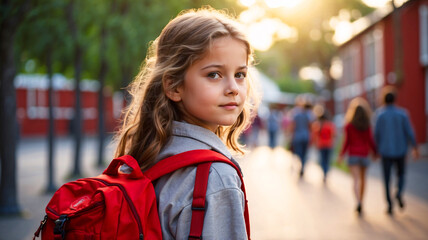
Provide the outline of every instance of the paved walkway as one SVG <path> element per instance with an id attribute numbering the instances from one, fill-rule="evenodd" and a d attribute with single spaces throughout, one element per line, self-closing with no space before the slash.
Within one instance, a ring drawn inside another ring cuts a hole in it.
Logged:
<path id="1" fill-rule="evenodd" d="M 428 200 L 426 187 L 428 183 L 428 161 L 424 160 L 409 164 L 409 170 L 406 194 L 407 207 L 403 213 L 398 211 L 393 218 L 385 214 L 382 183 L 379 179 L 379 164 L 375 163 L 370 167 L 367 192 L 364 206 L 365 214 L 361 219 L 354 214 L 355 206 L 351 189 L 351 177 L 347 174 L 334 168 L 331 172 L 327 184 L 322 183 L 321 170 L 313 160 L 309 162 L 307 170 L 303 179 L 298 178 L 299 163 L 290 153 L 280 148 L 272 150 L 267 147 L 257 147 L 245 159 L 239 160 L 244 172 L 249 201 L 252 230 L 252 236 L 254 240 L 300 239 L 428 239 Z M 42 139 L 23 139 L 18 150 L 18 170 L 19 201 L 24 213 L 22 217 L 0 217 L 0 239 L 31 239 L 33 233 L 44 215 L 44 209 L 51 195 L 42 194 L 46 183 L 46 155 L 47 143 Z M 65 182 L 65 177 L 71 170 L 73 156 L 72 152 L 73 144 L 71 139 L 58 139 L 56 146 L 57 171 L 56 180 L 58 185 Z M 83 171 L 87 177 L 99 174 L 103 170 L 94 168 L 97 145 L 95 139 L 89 138 L 82 143 Z M 106 156 L 111 156 L 113 149 L 109 146 Z"/>
<path id="2" fill-rule="evenodd" d="M 322 172 L 319 166 L 314 161 L 314 153 L 308 164 L 304 176 L 301 180 L 298 175 L 300 164 L 296 158 L 288 152 L 280 148 L 271 149 L 267 147 L 258 147 L 245 159 L 240 162 L 244 172 L 249 201 L 250 212 L 252 227 L 252 235 L 254 239 L 271 240 L 278 239 L 346 239 L 350 240 L 357 239 L 428 239 L 428 198 L 423 198 L 424 194 L 417 196 L 408 191 L 405 197 L 407 206 L 404 212 L 397 209 L 395 216 L 391 217 L 387 215 L 383 192 L 383 184 L 379 177 L 380 173 L 379 163 L 373 163 L 369 171 L 366 195 L 364 201 L 364 217 L 358 217 L 354 210 L 356 206 L 351 188 L 352 180 L 349 174 L 336 169 L 331 169 L 326 185 L 322 180 Z M 423 176 L 419 176 L 414 171 L 414 165 L 423 166 L 427 170 L 428 160 L 410 163 L 407 186 L 413 189 L 422 189 L 426 192 L 427 181 L 426 170 Z M 415 178 L 422 182 L 414 182 Z M 416 176 L 410 177 L 414 172 Z"/>
<path id="3" fill-rule="evenodd" d="M 47 143 L 45 139 L 39 138 L 28 138 L 21 139 L 17 154 L 18 162 L 18 173 L 17 177 L 18 185 L 18 195 L 20 206 L 23 212 L 22 217 L 0 217 L 0 240 L 16 240 L 31 239 L 40 222 L 45 215 L 44 210 L 52 194 L 46 194 L 45 191 L 47 183 Z M 72 138 L 58 138 L 56 142 L 55 153 L 56 185 L 59 186 L 68 181 L 66 178 L 72 171 L 74 145 Z M 98 169 L 94 167 L 97 160 L 96 158 L 97 142 L 94 138 L 85 138 L 82 143 L 82 173 L 86 176 L 95 176 L 101 173 L 104 169 Z M 106 151 L 106 157 L 111 156 L 113 151 L 110 145 Z"/>

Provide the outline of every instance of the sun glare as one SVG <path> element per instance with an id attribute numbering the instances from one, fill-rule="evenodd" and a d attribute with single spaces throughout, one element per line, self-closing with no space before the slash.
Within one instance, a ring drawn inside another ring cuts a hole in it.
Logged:
<path id="1" fill-rule="evenodd" d="M 239 21 L 244 24 L 248 24 L 252 22 L 255 22 L 265 17 L 266 12 L 265 9 L 262 8 L 257 6 L 253 6 L 242 12 L 241 13 L 239 16 Z"/>
<path id="2" fill-rule="evenodd" d="M 265 0 L 265 4 L 266 3 L 268 7 L 272 8 L 276 8 L 283 7 L 292 8 L 298 5 L 302 0 Z"/>
<path id="3" fill-rule="evenodd" d="M 273 43 L 273 38 L 268 34 L 262 34 L 260 33 L 266 31 L 270 31 L 268 29 L 264 29 L 264 25 L 260 23 L 256 23 L 249 26 L 249 32 L 248 37 L 251 44 L 254 48 L 261 51 L 265 51 L 268 50 Z"/>
<path id="4" fill-rule="evenodd" d="M 335 57 L 332 59 L 332 63 L 329 71 L 331 76 L 334 77 L 332 78 L 338 80 L 342 77 L 343 69 L 343 64 L 340 58 L 339 57 Z"/>
<path id="5" fill-rule="evenodd" d="M 362 0 L 362 2 L 368 6 L 373 8 L 377 8 L 382 7 L 389 3 L 390 3 L 391 0 Z"/>
<path id="6" fill-rule="evenodd" d="M 247 23 L 247 27 L 248 37 L 251 44 L 254 48 L 261 51 L 265 51 L 269 49 L 274 42 L 274 41 L 279 40 L 287 39 L 291 42 L 295 42 L 298 38 L 298 34 L 296 29 L 289 26 L 284 23 L 279 19 L 269 18 L 265 18 L 259 21 Z"/>
<path id="7" fill-rule="evenodd" d="M 375 8 L 380 8 L 385 6 L 386 5 L 391 3 L 391 1 L 394 1 L 395 5 L 398 7 L 402 5 L 403 4 L 409 0 L 362 0 L 363 3 L 370 7 Z"/>
<path id="8" fill-rule="evenodd" d="M 252 5 L 257 1 L 255 0 L 240 0 L 240 3 L 244 6 L 248 7 Z"/>
<path id="9" fill-rule="evenodd" d="M 298 38 L 298 33 L 296 29 L 285 24 L 281 19 L 277 18 L 270 18 L 266 17 L 266 9 L 261 6 L 257 4 L 254 4 L 249 7 L 239 15 L 238 19 L 247 29 L 246 31 L 250 42 L 255 49 L 261 51 L 265 51 L 269 49 L 275 41 L 280 40 L 286 39 L 290 42 L 296 42 Z M 244 3 L 241 1 L 242 5 Z"/>
<path id="10" fill-rule="evenodd" d="M 256 0 L 239 0 L 240 4 L 247 7 L 247 10 L 243 11 L 239 16 L 239 20 L 247 29 L 247 33 L 249 41 L 256 50 L 265 51 L 271 47 L 275 41 L 287 39 L 290 42 L 296 42 L 298 39 L 298 31 L 294 28 L 287 25 L 280 18 L 270 18 L 266 17 L 266 11 L 269 10 L 265 7 L 272 8 L 281 8 L 279 7 L 291 8 L 295 7 L 305 0 L 264 0 L 266 5 L 260 4 L 260 2 Z M 318 33 L 314 33 L 313 39 L 321 39 Z"/>
<path id="11" fill-rule="evenodd" d="M 353 31 L 351 22 L 347 21 L 340 21 L 336 24 L 335 31 L 333 38 L 333 42 L 337 44 L 341 44 L 347 41 L 352 35 Z"/>
<path id="12" fill-rule="evenodd" d="M 300 69 L 299 72 L 299 77 L 304 80 L 312 80 L 316 82 L 321 85 L 323 85 L 325 80 L 324 75 L 322 71 L 318 66 L 314 64 L 315 65 L 306 66 Z"/>

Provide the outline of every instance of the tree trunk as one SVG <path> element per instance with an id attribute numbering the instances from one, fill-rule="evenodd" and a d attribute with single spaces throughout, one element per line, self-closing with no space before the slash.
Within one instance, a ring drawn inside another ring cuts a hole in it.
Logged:
<path id="1" fill-rule="evenodd" d="M 122 78 L 121 80 L 121 84 L 123 91 L 123 96 L 125 100 L 126 105 L 128 105 L 131 101 L 132 96 L 129 93 L 126 89 L 130 82 L 132 77 L 131 76 L 132 70 L 129 65 L 124 61 L 122 61 L 120 65 L 121 74 Z M 126 52 L 125 50 L 126 48 L 124 43 L 119 46 L 119 58 L 122 59 L 126 58 L 125 53 Z"/>
<path id="2" fill-rule="evenodd" d="M 75 108 L 73 121 L 72 126 L 75 145 L 74 158 L 74 166 L 73 171 L 71 174 L 72 177 L 77 178 L 82 176 L 80 168 L 81 166 L 81 142 L 82 134 L 81 97 L 80 82 L 81 78 L 82 64 L 82 47 L 79 40 L 78 35 L 78 31 L 76 22 L 74 16 L 74 0 L 70 0 L 70 1 L 66 8 L 67 19 L 69 27 L 72 37 L 74 45 L 74 54 L 73 59 L 74 57 L 75 95 Z"/>
<path id="3" fill-rule="evenodd" d="M 81 51 L 82 53 L 81 47 L 76 44 L 75 49 L 74 63 L 75 73 L 75 112 L 73 122 L 73 128 L 75 145 L 74 158 L 74 165 L 73 176 L 78 177 L 82 176 L 80 168 L 81 168 L 81 151 L 82 129 L 82 125 L 81 102 L 81 92 L 80 88 L 81 68 L 82 64 L 81 61 Z"/>
<path id="4" fill-rule="evenodd" d="M 122 78 L 121 81 L 121 86 L 123 90 L 123 96 L 125 100 L 126 105 L 130 104 L 131 99 L 130 95 L 126 89 L 131 79 L 132 70 L 127 62 L 128 61 L 120 61 L 120 70 Z M 125 37 L 126 34 L 122 33 L 123 34 L 119 34 L 119 59 L 127 59 L 126 53 L 127 43 Z M 129 11 L 130 7 L 129 3 L 126 1 L 124 1 L 119 4 L 119 10 L 120 14 L 122 17 L 127 15 Z"/>
<path id="5" fill-rule="evenodd" d="M 15 31 L 8 20 L 4 20 L 1 25 L 0 48 L 0 58 L 1 62 L 0 67 L 0 74 L 1 79 L 0 88 L 0 146 L 1 172 L 0 195 L 0 214 L 20 214 L 20 208 L 17 199 L 17 189 L 16 176 L 17 172 L 16 163 L 16 154 L 18 135 L 18 126 L 16 116 L 16 94 L 14 86 L 14 79 L 16 72 L 14 61 L 14 41 Z"/>
<path id="6" fill-rule="evenodd" d="M 101 39 L 100 54 L 101 64 L 100 68 L 99 77 L 100 86 L 98 94 L 98 127 L 99 139 L 98 154 L 98 158 L 97 165 L 101 168 L 104 164 L 104 147 L 105 129 L 104 114 L 105 116 L 104 106 L 105 102 L 104 101 L 104 92 L 103 92 L 105 84 L 105 80 L 108 70 L 108 66 L 105 52 L 106 50 L 106 45 L 107 31 L 104 23 L 101 30 Z"/>
<path id="7" fill-rule="evenodd" d="M 2 16 L 0 20 L 0 110 L 0 158 L 1 168 L 0 191 L 0 215 L 9 214 L 20 214 L 21 210 L 18 201 L 16 176 L 17 172 L 16 161 L 16 152 L 19 133 L 19 127 L 17 123 L 16 112 L 16 94 L 14 84 L 14 80 L 16 73 L 14 58 L 14 40 L 16 31 L 23 20 L 31 5 L 32 0 L 19 1 L 9 2 L 1 1 Z"/>
<path id="8" fill-rule="evenodd" d="M 46 192 L 49 193 L 56 191 L 57 188 L 55 184 L 54 175 L 55 170 L 54 159 L 54 152 L 55 132 L 54 109 L 54 104 L 55 106 L 54 99 L 53 81 L 52 58 L 52 47 L 48 45 L 46 53 L 47 55 L 46 62 L 47 72 L 49 83 L 48 95 L 49 105 L 48 107 L 49 115 L 48 150 L 48 182 L 46 188 Z"/>

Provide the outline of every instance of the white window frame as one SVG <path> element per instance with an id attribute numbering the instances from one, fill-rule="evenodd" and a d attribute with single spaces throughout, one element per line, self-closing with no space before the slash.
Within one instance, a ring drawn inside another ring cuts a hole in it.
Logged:
<path id="1" fill-rule="evenodd" d="M 425 67 L 425 111 L 427 115 L 428 113 L 428 60 L 428 5 L 421 5 L 419 8 L 420 30 L 420 61 L 421 65 Z"/>
<path id="2" fill-rule="evenodd" d="M 377 107 L 378 102 L 377 101 L 380 93 L 380 89 L 384 84 L 384 73 L 383 75 L 384 67 L 384 53 L 383 49 L 384 47 L 383 43 L 384 35 L 384 28 L 382 24 L 379 24 L 371 31 L 366 34 L 363 39 L 364 53 L 364 91 L 366 92 L 368 100 L 370 104 L 373 108 Z M 371 44 L 373 48 L 373 54 L 369 54 L 369 50 L 368 48 Z M 374 68 L 369 73 L 367 68 L 373 66 Z"/>
<path id="3" fill-rule="evenodd" d="M 428 5 L 422 5 L 419 7 L 420 27 L 420 61 L 422 66 L 427 67 L 428 67 Z"/>
<path id="4" fill-rule="evenodd" d="M 346 112 L 345 100 L 350 99 L 361 94 L 361 90 L 360 83 L 358 80 L 361 74 L 359 71 L 360 67 L 360 60 L 359 47 L 357 41 L 344 48 L 340 56 L 343 66 L 343 70 L 342 75 L 340 81 L 333 94 L 335 102 L 335 112 L 339 114 Z"/>

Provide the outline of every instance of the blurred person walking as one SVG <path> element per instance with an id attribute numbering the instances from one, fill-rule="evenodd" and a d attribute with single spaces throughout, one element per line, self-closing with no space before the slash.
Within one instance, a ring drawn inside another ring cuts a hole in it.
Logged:
<path id="1" fill-rule="evenodd" d="M 291 118 L 292 120 L 290 124 L 291 140 L 291 146 L 293 153 L 297 155 L 301 162 L 300 177 L 303 177 L 307 154 L 310 138 L 311 124 L 314 118 L 311 110 L 312 108 L 312 104 L 301 96 L 296 97 L 296 105 L 291 111 Z"/>
<path id="2" fill-rule="evenodd" d="M 383 89 L 383 101 L 384 105 L 376 111 L 375 130 L 375 140 L 379 150 L 379 154 L 381 155 L 385 189 L 386 199 L 388 205 L 387 212 L 388 214 L 393 215 L 393 205 L 390 194 L 390 187 L 389 185 L 392 165 L 395 165 L 397 172 L 397 190 L 395 197 L 398 202 L 400 208 L 404 209 L 403 191 L 405 180 L 405 172 L 406 158 L 409 142 L 412 146 L 412 154 L 415 160 L 419 157 L 419 154 L 415 137 L 409 118 L 405 110 L 396 106 L 395 104 L 396 94 L 395 90 L 392 86 L 388 86 Z"/>
<path id="3" fill-rule="evenodd" d="M 327 178 L 327 174 L 329 170 L 331 154 L 334 142 L 335 132 L 335 124 L 331 121 L 327 110 L 320 106 L 318 107 L 320 112 L 314 114 L 319 118 L 313 123 L 312 128 L 313 133 L 312 138 L 313 143 L 317 148 L 319 152 L 319 157 L 320 165 L 323 171 L 323 181 L 326 182 Z"/>
<path id="4" fill-rule="evenodd" d="M 269 138 L 269 145 L 272 149 L 276 147 L 277 146 L 278 138 L 278 134 L 280 130 L 281 114 L 280 112 L 275 105 L 271 105 L 269 115 L 267 119 L 267 127 Z"/>
<path id="5" fill-rule="evenodd" d="M 259 115 L 257 114 L 254 118 L 254 119 L 250 127 L 249 145 L 250 148 L 253 148 L 258 146 L 259 144 L 259 133 L 262 128 L 263 130 L 263 124 L 261 119 Z"/>
<path id="6" fill-rule="evenodd" d="M 343 158 L 346 153 L 348 154 L 347 163 L 353 179 L 353 188 L 357 203 L 356 211 L 360 217 L 362 214 L 362 206 L 365 188 L 366 179 L 366 171 L 369 166 L 370 162 L 369 158 L 368 158 L 370 151 L 377 156 L 377 152 L 370 126 L 370 122 L 371 110 L 369 105 L 365 99 L 357 97 L 353 99 L 349 105 L 345 117 L 346 124 L 344 130 L 345 138 L 338 160 L 339 165 L 343 162 Z"/>

